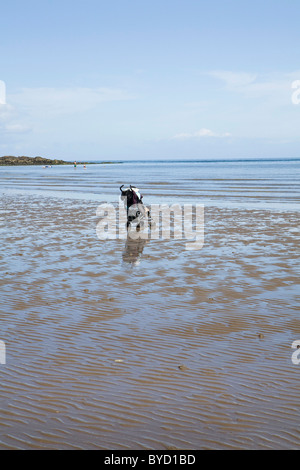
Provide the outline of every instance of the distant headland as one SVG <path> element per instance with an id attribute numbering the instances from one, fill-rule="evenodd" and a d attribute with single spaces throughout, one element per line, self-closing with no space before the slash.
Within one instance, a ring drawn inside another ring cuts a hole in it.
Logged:
<path id="1" fill-rule="evenodd" d="M 57 165 L 72 165 L 75 163 L 73 162 L 61 160 L 45 158 L 40 156 L 33 157 L 23 156 L 2 156 L 0 159 L 0 166 L 6 166 L 29 165 L 44 165 L 48 166 Z M 105 164 L 116 163 L 120 162 L 111 162 L 105 161 L 107 162 L 83 162 L 86 164 L 91 164 L 100 163 Z M 78 161 L 77 164 L 84 163 Z"/>
<path id="2" fill-rule="evenodd" d="M 71 164 L 71 162 L 67 162 L 62 160 L 45 158 L 40 156 L 33 157 L 23 156 L 2 156 L 4 157 L 0 157 L 0 165 L 11 165 L 9 166 L 16 165 L 64 165 Z"/>

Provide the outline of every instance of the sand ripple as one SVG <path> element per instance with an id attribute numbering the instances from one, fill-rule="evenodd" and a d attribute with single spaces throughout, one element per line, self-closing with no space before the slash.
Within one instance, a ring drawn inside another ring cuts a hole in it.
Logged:
<path id="1" fill-rule="evenodd" d="M 251 449 L 300 449 L 299 408 L 299 367 L 291 363 L 291 342 L 300 338 L 297 247 L 294 232 L 297 228 L 298 214 L 251 210 L 206 209 L 205 247 L 197 253 L 185 251 L 182 240 L 152 240 L 134 250 L 123 240 L 99 241 L 96 236 L 96 204 L 66 200 L 6 195 L 2 200 L 1 257 L 1 338 L 7 345 L 7 364 L 0 366 L 1 382 L 0 449 L 169 449 Z M 141 263 L 134 267 L 131 262 L 136 253 L 140 256 Z"/>

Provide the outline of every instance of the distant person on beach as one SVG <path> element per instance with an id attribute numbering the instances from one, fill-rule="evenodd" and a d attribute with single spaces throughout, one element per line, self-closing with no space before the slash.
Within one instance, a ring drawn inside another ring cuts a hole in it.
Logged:
<path id="1" fill-rule="evenodd" d="M 77 164 L 75 160 L 74 163 L 74 168 L 76 168 Z"/>

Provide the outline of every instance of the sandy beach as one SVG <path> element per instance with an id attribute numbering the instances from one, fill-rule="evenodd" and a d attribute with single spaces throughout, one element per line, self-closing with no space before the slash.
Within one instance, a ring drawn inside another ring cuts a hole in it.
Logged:
<path id="1" fill-rule="evenodd" d="M 299 408 L 299 366 L 292 363 L 292 341 L 300 339 L 298 248 L 297 240 L 299 213 L 295 211 L 212 207 L 205 207 L 205 245 L 199 252 L 184 250 L 184 240 L 151 240 L 139 242 L 118 239 L 102 241 L 96 235 L 97 201 L 5 193 L 1 199 L 1 297 L 0 338 L 6 343 L 6 365 L 0 365 L 1 389 L 0 449 L 300 449 Z"/>

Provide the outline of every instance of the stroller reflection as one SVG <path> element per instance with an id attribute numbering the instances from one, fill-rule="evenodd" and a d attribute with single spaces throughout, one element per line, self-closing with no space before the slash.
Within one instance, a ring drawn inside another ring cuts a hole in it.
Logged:
<path id="1" fill-rule="evenodd" d="M 123 262 L 124 262 L 131 265 L 132 266 L 138 266 L 140 262 L 144 247 L 148 240 L 142 239 L 134 239 L 129 236 L 128 235 L 125 245 L 124 250 L 122 256 Z"/>

